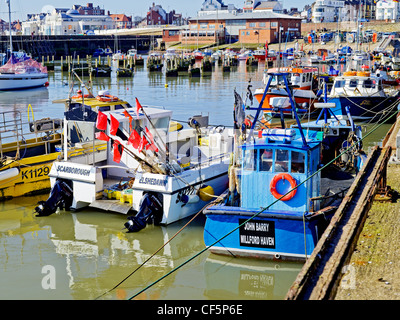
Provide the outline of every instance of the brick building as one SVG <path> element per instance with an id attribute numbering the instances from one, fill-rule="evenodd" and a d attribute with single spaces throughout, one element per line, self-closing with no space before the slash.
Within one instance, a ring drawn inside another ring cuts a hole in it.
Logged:
<path id="1" fill-rule="evenodd" d="M 279 38 L 278 28 L 281 27 L 281 37 L 282 41 L 286 40 L 287 35 L 291 40 L 301 36 L 301 18 L 275 12 L 271 11 L 262 11 L 258 12 L 254 11 L 253 12 L 237 13 L 210 14 L 210 15 L 196 17 L 189 20 L 189 29 L 182 32 L 181 39 L 182 43 L 195 44 L 203 44 L 213 42 L 233 42 L 238 41 L 242 43 L 257 43 L 261 44 L 278 42 Z"/>

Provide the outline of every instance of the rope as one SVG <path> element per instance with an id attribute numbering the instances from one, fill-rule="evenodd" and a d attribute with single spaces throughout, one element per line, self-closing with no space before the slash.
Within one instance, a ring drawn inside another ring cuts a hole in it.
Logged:
<path id="1" fill-rule="evenodd" d="M 208 246 L 170 271 L 135 294 L 129 298 L 129 301 L 159 282 L 185 265 L 199 256 L 213 246 L 234 232 L 242 226 L 259 215 L 266 210 L 279 201 L 288 194 L 302 185 L 319 173 L 324 169 L 333 163 L 345 153 L 351 149 L 353 145 L 351 145 L 336 157 L 324 166 L 315 172 L 308 178 L 290 190 L 279 198 L 274 201 L 269 205 L 267 207 L 263 208 L 241 224 L 220 238 L 215 241 L 215 242 Z M 365 139 L 391 118 L 396 115 L 398 115 L 400 111 L 399 111 L 387 117 L 386 120 L 379 124 L 362 138 L 361 140 Z"/>
<path id="2" fill-rule="evenodd" d="M 99 296 L 94 299 L 96 300 L 100 298 L 110 292 L 114 290 L 118 287 L 135 273 L 149 261 L 159 252 L 169 243 L 181 232 L 191 223 L 192 223 L 197 216 L 204 211 L 205 208 L 215 203 L 221 199 L 217 199 L 207 204 L 198 212 L 180 229 L 166 242 L 158 249 L 148 258 L 140 265 L 133 271 L 127 276 L 112 288 L 108 290 Z M 222 199 L 222 197 L 217 197 Z"/>

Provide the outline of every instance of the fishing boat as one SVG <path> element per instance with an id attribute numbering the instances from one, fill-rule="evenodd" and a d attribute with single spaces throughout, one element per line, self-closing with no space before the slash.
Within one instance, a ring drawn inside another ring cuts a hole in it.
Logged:
<path id="1" fill-rule="evenodd" d="M 266 59 L 266 50 L 262 48 L 258 48 L 258 49 L 254 51 L 253 56 L 257 59 L 262 61 Z"/>
<path id="2" fill-rule="evenodd" d="M 107 141 L 107 148 L 84 159 L 69 159 L 66 154 L 63 161 L 54 162 L 49 175 L 52 187 L 49 198 L 38 205 L 37 210 L 40 216 L 52 214 L 59 206 L 74 210 L 89 206 L 108 211 L 126 214 L 130 213 L 125 226 L 129 232 L 139 231 L 152 221 L 162 224 L 169 224 L 196 213 L 206 204 L 226 189 L 228 181 L 227 175 L 233 143 L 233 131 L 222 126 L 209 127 L 207 116 L 194 116 L 189 121 L 189 127 L 179 130 L 170 131 L 172 111 L 155 107 L 141 106 L 137 99 L 137 108 L 128 108 L 102 112 L 101 117 L 84 130 L 82 126 L 88 126 L 87 122 L 65 121 L 65 134 L 69 134 L 71 128 L 78 128 L 81 135 L 80 139 L 90 146 Z M 60 190 L 70 190 L 61 193 Z"/>
<path id="3" fill-rule="evenodd" d="M 61 134 L 61 127 L 62 123 L 61 119 L 54 119 L 46 118 L 38 120 L 34 120 L 32 108 L 28 106 L 28 116 L 32 111 L 32 121 L 23 120 L 21 112 L 17 111 L 8 111 L 0 113 L 1 124 L 0 125 L 0 154 L 1 158 L 0 175 L 0 201 L 16 197 L 44 193 L 49 191 L 50 187 L 50 182 L 48 176 L 52 163 L 60 156 Z"/>
<path id="4" fill-rule="evenodd" d="M 296 128 L 266 129 L 255 132 L 255 121 L 249 132 L 244 134 L 246 138 L 242 145 L 237 144 L 234 163 L 229 173 L 229 189 L 224 193 L 223 198 L 219 203 L 208 206 L 204 211 L 206 218 L 204 233 L 204 242 L 211 252 L 216 254 L 273 259 L 304 261 L 312 252 L 340 202 L 334 198 L 343 194 L 353 181 L 353 175 L 334 169 L 324 180 L 320 172 L 323 132 L 303 129 L 298 117 L 296 116 Z M 241 99 L 235 99 L 235 114 L 245 113 Z M 256 118 L 261 114 L 262 108 L 261 104 L 257 107 Z M 292 99 L 291 104 L 293 112 L 296 115 L 296 107 Z M 339 182 L 334 185 L 333 180 L 341 178 Z M 283 74 L 274 74 L 278 77 L 283 77 Z M 239 129 L 241 121 L 236 120 Z M 286 81 L 286 90 L 290 90 Z M 334 186 L 339 187 L 335 191 Z"/>
<path id="5" fill-rule="evenodd" d="M 386 88 L 383 84 L 383 78 L 371 75 L 370 71 L 347 71 L 341 76 L 335 77 L 331 91 L 328 95 L 329 102 L 335 103 L 335 108 L 331 109 L 336 116 L 346 116 L 345 106 L 349 107 L 352 115 L 355 120 L 365 120 L 378 119 L 383 115 L 397 110 L 398 100 L 400 93 L 395 88 L 390 86 Z"/>
<path id="6" fill-rule="evenodd" d="M 289 83 L 293 88 L 293 96 L 296 103 L 302 111 L 313 111 L 313 105 L 316 100 L 317 102 L 316 87 L 316 81 L 314 77 L 318 75 L 318 68 L 314 67 L 282 67 L 278 69 L 285 73 L 277 73 L 278 68 L 267 69 L 264 75 L 264 83 L 270 89 L 266 92 L 263 88 L 255 89 L 254 96 L 259 103 L 263 100 L 263 108 L 266 114 L 273 116 L 277 115 L 271 104 L 271 98 L 288 98 L 288 92 L 281 86 L 285 83 L 282 77 L 287 75 Z M 282 110 L 284 114 L 288 116 L 292 114 L 290 104 L 288 99 L 285 99 L 285 105 L 288 110 Z M 277 77 L 279 74 L 279 80 Z"/>
<path id="7" fill-rule="evenodd" d="M 311 57 L 309 58 L 311 63 L 332 63 L 336 62 L 336 55 L 329 50 L 325 49 L 318 49 L 317 53 L 313 55 L 309 56 Z"/>

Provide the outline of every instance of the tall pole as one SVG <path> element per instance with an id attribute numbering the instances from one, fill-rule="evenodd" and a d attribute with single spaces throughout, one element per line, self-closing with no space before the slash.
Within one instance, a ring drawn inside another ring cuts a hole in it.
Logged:
<path id="1" fill-rule="evenodd" d="M 10 48 L 10 57 L 13 51 L 12 41 L 12 37 L 11 30 L 12 32 L 11 25 L 11 13 L 10 4 L 10 0 L 6 0 L 7 5 L 8 3 L 9 19 L 9 32 Z"/>

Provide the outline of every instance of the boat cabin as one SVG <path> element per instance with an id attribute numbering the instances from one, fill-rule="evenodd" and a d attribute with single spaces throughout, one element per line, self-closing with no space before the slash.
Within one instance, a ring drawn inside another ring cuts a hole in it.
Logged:
<path id="1" fill-rule="evenodd" d="M 347 72 L 342 76 L 335 77 L 333 85 L 329 96 L 360 96 L 358 97 L 367 96 L 371 96 L 376 97 L 385 96 L 385 92 L 383 90 L 382 79 L 374 76 L 370 76 L 370 72 Z"/>
<path id="2" fill-rule="evenodd" d="M 254 144 L 246 144 L 242 146 L 242 153 L 243 159 L 241 171 L 241 190 L 253 190 L 253 192 L 243 192 L 241 195 L 241 208 L 253 209 L 268 206 L 297 185 L 309 178 L 312 173 L 317 171 L 319 162 L 320 152 L 320 141 L 314 140 L 309 140 L 307 146 L 304 146 L 298 129 L 265 129 Z M 310 198 L 318 196 L 320 191 L 320 176 L 316 175 L 306 183 L 298 187 L 294 192 L 290 193 L 270 207 L 268 211 L 300 212 L 304 213 L 310 211 Z"/>
<path id="3" fill-rule="evenodd" d="M 318 72 L 318 68 L 306 67 L 286 67 L 284 68 L 280 68 L 282 72 L 289 72 L 288 82 L 289 80 L 289 85 L 293 86 L 298 89 L 305 90 L 311 89 L 313 85 L 314 77 Z M 277 68 L 272 68 L 267 71 L 264 75 L 264 83 L 267 84 L 269 77 L 273 77 L 272 78 L 271 86 L 284 85 L 283 78 L 277 75 Z"/>

